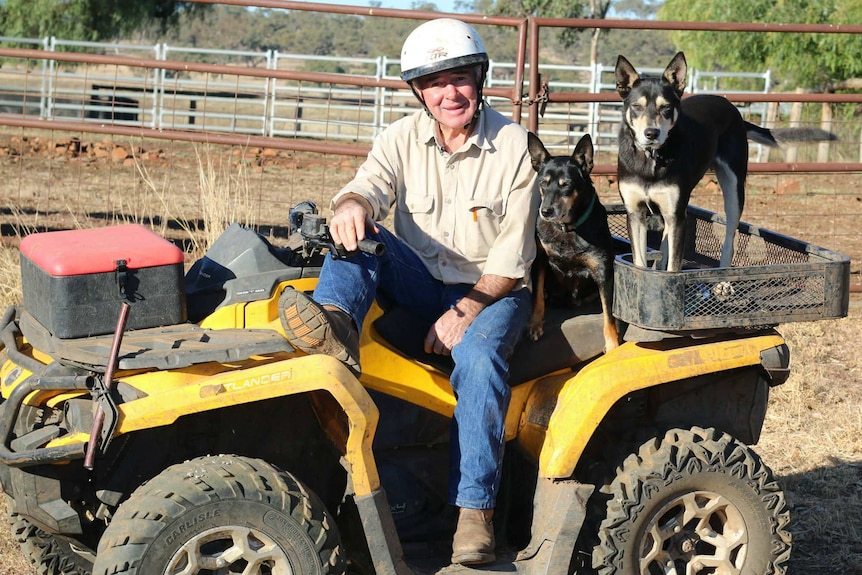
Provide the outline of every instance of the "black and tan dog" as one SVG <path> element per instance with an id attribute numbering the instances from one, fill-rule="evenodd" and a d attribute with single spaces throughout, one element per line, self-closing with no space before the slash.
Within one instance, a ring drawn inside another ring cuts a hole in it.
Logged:
<path id="1" fill-rule="evenodd" d="M 549 269 L 557 283 L 573 298 L 577 295 L 581 279 L 590 278 L 596 285 L 603 310 L 603 332 L 606 352 L 619 345 L 619 337 L 612 311 L 613 287 L 613 240 L 608 226 L 606 209 L 599 201 L 590 176 L 593 165 L 593 145 L 589 134 L 582 136 L 571 156 L 552 156 L 537 136 L 528 133 L 528 147 L 533 167 L 537 171 L 541 202 L 537 224 L 538 254 L 535 265 L 534 309 L 529 328 L 531 338 L 535 340 L 541 336 L 544 317 L 546 276 Z"/>
<path id="2" fill-rule="evenodd" d="M 646 254 L 647 216 L 654 211 L 659 211 L 664 220 L 663 251 L 666 257 L 661 266 L 670 271 L 679 271 L 682 265 L 685 215 L 692 191 L 709 168 L 714 170 L 723 194 L 726 222 L 726 232 L 720 260 L 720 267 L 729 267 L 732 260 L 735 236 L 744 204 L 744 186 L 748 164 L 748 139 L 772 147 L 784 142 L 811 142 L 837 139 L 825 130 L 804 128 L 765 129 L 745 121 L 736 107 L 726 98 L 715 95 L 695 95 L 682 98 L 686 83 L 687 66 L 684 53 L 678 52 L 659 78 L 642 78 L 628 60 L 619 55 L 615 70 L 616 88 L 623 101 L 623 118 L 619 134 L 618 177 L 620 195 L 627 209 L 634 265 L 647 268 Z"/>

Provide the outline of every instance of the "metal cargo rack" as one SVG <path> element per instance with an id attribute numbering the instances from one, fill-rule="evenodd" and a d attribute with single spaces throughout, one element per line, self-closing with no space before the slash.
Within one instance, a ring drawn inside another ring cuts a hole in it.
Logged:
<path id="1" fill-rule="evenodd" d="M 616 252 L 614 314 L 621 321 L 649 330 L 676 331 L 766 327 L 784 323 L 840 318 L 848 315 L 850 258 L 845 255 L 784 235 L 745 223 L 738 226 L 732 267 L 719 268 L 721 250 L 727 222 L 723 216 L 691 205 L 687 211 L 683 271 L 671 272 L 634 267 L 630 250 L 625 210 L 622 205 L 607 206 L 610 229 L 628 248 L 628 253 Z M 649 227 L 648 245 L 653 266 L 660 260 L 661 218 L 657 214 Z"/>

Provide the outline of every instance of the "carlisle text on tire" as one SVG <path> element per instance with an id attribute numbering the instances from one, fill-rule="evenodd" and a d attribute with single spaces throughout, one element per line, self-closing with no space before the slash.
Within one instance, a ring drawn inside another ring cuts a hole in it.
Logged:
<path id="1" fill-rule="evenodd" d="M 218 573 L 337 575 L 344 570 L 344 561 L 335 524 L 317 497 L 289 474 L 261 460 L 235 456 L 207 456 L 172 466 L 135 491 L 120 507 L 101 539 L 94 569 L 94 574 L 183 575 Z"/>

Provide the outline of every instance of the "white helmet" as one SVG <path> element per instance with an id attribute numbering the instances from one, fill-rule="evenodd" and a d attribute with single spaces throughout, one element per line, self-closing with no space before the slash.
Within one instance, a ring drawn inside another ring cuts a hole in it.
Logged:
<path id="1" fill-rule="evenodd" d="M 420 77 L 442 71 L 467 66 L 480 65 L 479 85 L 481 89 L 488 63 L 488 57 L 483 42 L 473 27 L 459 20 L 450 18 L 440 18 L 423 23 L 411 32 L 403 44 L 401 55 L 401 78 L 409 83 Z"/>

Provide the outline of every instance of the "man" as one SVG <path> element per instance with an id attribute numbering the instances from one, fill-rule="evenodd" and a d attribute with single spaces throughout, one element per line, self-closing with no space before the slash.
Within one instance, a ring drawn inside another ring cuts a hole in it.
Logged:
<path id="1" fill-rule="evenodd" d="M 359 374 L 358 334 L 377 291 L 432 323 L 424 342 L 426 352 L 451 356 L 455 364 L 450 381 L 457 398 L 451 435 L 450 502 L 459 508 L 458 524 L 453 541 L 452 563 L 481 564 L 495 561 L 492 517 L 498 492 L 504 444 L 504 421 L 509 402 L 508 359 L 525 328 L 530 315 L 529 270 L 535 255 L 535 222 L 538 207 L 534 173 L 528 156 L 526 131 L 482 102 L 482 90 L 489 60 L 477 31 L 459 20 L 445 18 L 422 23 L 406 38 L 401 55 L 402 76 L 425 109 L 394 123 L 378 137 L 355 178 L 332 199 L 331 238 L 352 252 L 366 236 L 384 243 L 387 249 L 381 257 L 362 254 L 345 260 L 326 258 L 313 299 L 299 292 L 286 293 L 285 319 L 289 338 L 296 347 L 309 353 L 329 353 Z M 394 234 L 375 223 L 385 219 L 393 209 Z"/>

